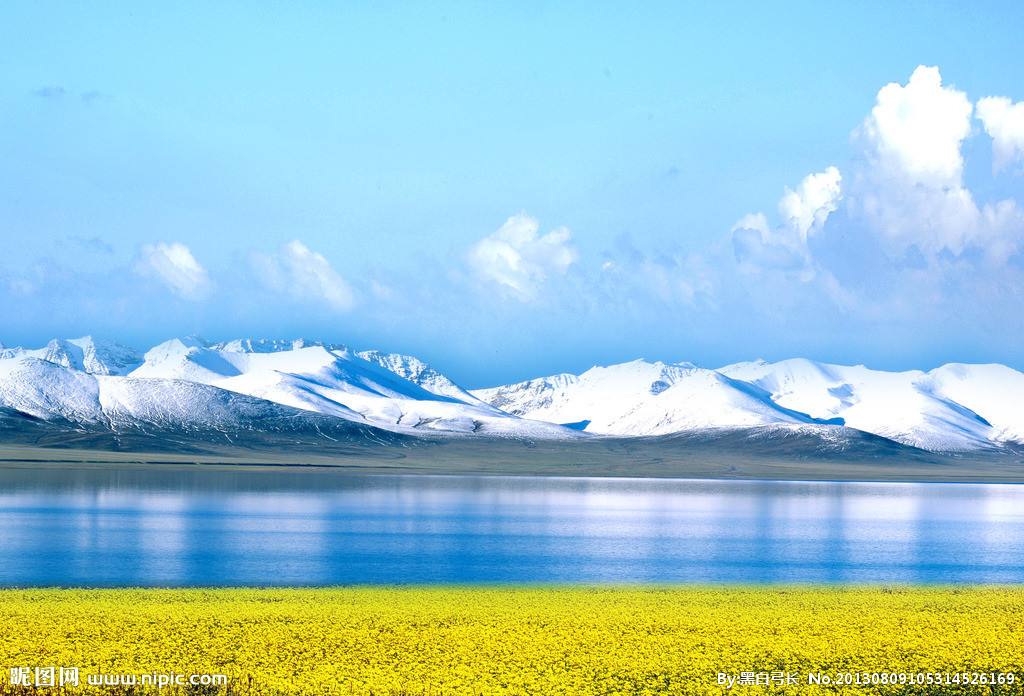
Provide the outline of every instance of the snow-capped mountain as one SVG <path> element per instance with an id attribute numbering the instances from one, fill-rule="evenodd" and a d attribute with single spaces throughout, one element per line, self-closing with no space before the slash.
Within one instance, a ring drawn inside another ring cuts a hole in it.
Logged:
<path id="1" fill-rule="evenodd" d="M 329 439 L 355 437 L 374 442 L 392 442 L 404 436 L 485 436 L 561 440 L 600 436 L 635 437 L 696 436 L 700 439 L 786 435 L 843 447 L 865 433 L 910 447 L 939 452 L 1020 449 L 1024 444 L 1024 374 L 1001 365 L 946 365 L 931 371 L 888 372 L 795 359 L 772 363 L 758 360 L 711 370 L 688 363 L 669 364 L 638 361 L 469 392 L 415 357 L 313 341 L 239 340 L 216 344 L 195 336 L 167 341 L 142 354 L 121 344 L 91 337 L 52 341 L 40 349 L 0 348 L 0 439 L 6 428 L 38 423 L 116 433 L 218 433 L 227 438 L 242 432 L 302 433 Z"/>
<path id="2" fill-rule="evenodd" d="M 1001 440 L 982 414 L 961 403 L 941 389 L 936 377 L 942 378 L 944 367 L 928 373 L 917 371 L 894 373 L 872 370 L 862 366 L 848 367 L 824 364 L 799 359 L 770 364 L 763 361 L 733 365 L 720 369 L 722 373 L 749 382 L 770 392 L 774 402 L 818 417 L 839 417 L 848 426 L 924 449 L 956 451 L 986 448 Z M 1012 418 L 1001 404 L 983 404 L 976 401 L 974 405 L 993 416 L 997 412 Z M 1010 395 L 1006 389 L 1000 389 L 1004 399 Z M 1024 420 L 1024 412 L 1018 411 L 1018 419 Z"/>
<path id="3" fill-rule="evenodd" d="M 624 435 L 658 435 L 714 427 L 740 427 L 787 423 L 803 423 L 826 422 L 774 403 L 768 394 L 756 387 L 730 378 L 722 374 L 686 363 L 669 365 L 638 361 L 609 367 L 596 367 L 578 376 L 564 374 L 504 387 L 475 391 L 476 396 L 511 413 L 525 417 L 572 425 L 593 433 Z"/>
<path id="4" fill-rule="evenodd" d="M 668 365 L 640 360 L 610 367 L 596 367 L 578 376 L 567 374 L 473 392 L 478 398 L 519 416 L 577 425 L 588 432 L 611 435 L 657 435 L 711 428 L 727 428 L 805 423 L 843 425 L 919 448 L 935 451 L 964 451 L 996 448 L 1024 443 L 1024 374 L 1000 365 L 947 365 L 929 372 L 916 371 L 893 373 L 796 359 L 773 363 L 754 361 L 708 370 L 685 363 Z"/>
<path id="5" fill-rule="evenodd" d="M 309 412 L 198 383 L 179 380 L 138 379 L 124 376 L 93 374 L 28 355 L 0 360 L 0 420 L 20 425 L 35 422 L 78 430 L 159 435 L 219 434 L 230 443 L 240 433 L 269 432 L 306 433 L 334 439 L 354 437 L 380 443 L 399 442 L 393 433 L 366 425 Z"/>
<path id="6" fill-rule="evenodd" d="M 55 339 L 51 341 L 43 348 L 35 350 L 27 350 L 23 348 L 15 348 L 5 349 L 0 343 L 0 361 L 23 357 L 32 357 L 79 371 L 97 375 L 126 375 L 142 363 L 142 355 L 133 349 L 108 340 L 87 336 L 82 338 L 69 340 Z"/>
<path id="7" fill-rule="evenodd" d="M 417 358 L 398 354 L 388 354 L 373 350 L 355 352 L 356 356 L 381 367 L 409 381 L 438 396 L 450 397 L 463 402 L 488 407 L 490 406 L 456 384 L 448 378 Z"/>
<path id="8" fill-rule="evenodd" d="M 976 365 L 948 364 L 928 373 L 926 379 L 921 380 L 921 386 L 983 416 L 992 427 L 991 438 L 998 442 L 1024 442 L 1024 374 L 999 364 Z"/>
<path id="9" fill-rule="evenodd" d="M 344 345 L 302 341 L 262 341 L 240 340 L 215 344 L 198 337 L 168 340 L 142 355 L 123 346 L 88 338 L 53 342 L 40 350 L 9 349 L 0 354 L 0 407 L 46 421 L 56 420 L 81 425 L 101 425 L 114 429 L 151 427 L 218 430 L 259 429 L 267 418 L 294 419 L 295 427 L 322 426 L 325 418 L 403 433 L 481 433 L 501 436 L 561 438 L 578 436 L 559 426 L 515 417 L 478 400 L 416 358 L 369 351 L 366 360 Z"/>

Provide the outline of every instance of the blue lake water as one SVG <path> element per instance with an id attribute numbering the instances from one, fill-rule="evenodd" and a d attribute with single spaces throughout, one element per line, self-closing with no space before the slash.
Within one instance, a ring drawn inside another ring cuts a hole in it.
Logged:
<path id="1" fill-rule="evenodd" d="M 0 586 L 77 586 L 318 585 L 368 583 L 432 583 L 551 582 L 588 583 L 706 582 L 1024 583 L 1024 485 L 787 482 L 525 477 L 369 476 L 309 471 L 197 470 L 142 469 L 0 469 Z"/>

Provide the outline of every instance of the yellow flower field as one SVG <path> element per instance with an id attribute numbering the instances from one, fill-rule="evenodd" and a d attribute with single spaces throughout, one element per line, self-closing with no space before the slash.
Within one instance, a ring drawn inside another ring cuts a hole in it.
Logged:
<path id="1" fill-rule="evenodd" d="M 132 689 L 87 686 L 87 674 L 227 674 L 229 687 L 167 687 L 160 693 L 347 694 L 602 694 L 1024 694 L 1024 588 L 441 587 L 314 589 L 0 590 L 0 693 L 35 693 L 36 688 L 10 685 L 11 668 L 79 668 L 82 682 L 64 693 L 133 693 Z M 833 683 L 807 684 L 812 671 L 832 679 Z M 735 679 L 732 688 L 719 684 L 719 672 Z M 835 685 L 838 678 L 854 681 L 853 685 Z"/>

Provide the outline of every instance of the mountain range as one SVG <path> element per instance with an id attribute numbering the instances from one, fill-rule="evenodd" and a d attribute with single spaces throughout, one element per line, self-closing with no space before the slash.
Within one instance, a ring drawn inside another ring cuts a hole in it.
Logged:
<path id="1" fill-rule="evenodd" d="M 1024 447 L 1024 374 L 1002 365 L 949 364 L 930 371 L 888 372 L 795 359 L 772 363 L 761 360 L 708 369 L 688 363 L 632 362 L 479 390 L 466 390 L 417 358 L 314 341 L 238 340 L 216 344 L 195 336 L 167 341 L 143 353 L 114 342 L 88 337 L 68 340 L 55 339 L 40 349 L 0 348 L 0 442 L 24 440 L 27 433 L 47 433 L 50 442 L 102 433 L 114 447 L 125 438 L 156 438 L 183 444 L 193 441 L 232 441 L 247 434 L 272 435 L 279 444 L 294 438 L 315 441 L 407 446 L 456 439 L 491 438 L 556 441 L 679 437 L 709 441 L 775 437 L 813 441 L 822 448 L 888 441 L 907 448 L 943 453 L 1018 452 Z"/>

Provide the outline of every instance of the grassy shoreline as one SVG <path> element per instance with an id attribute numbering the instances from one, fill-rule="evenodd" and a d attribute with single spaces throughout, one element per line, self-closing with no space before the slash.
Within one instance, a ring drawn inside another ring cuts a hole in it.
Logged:
<path id="1" fill-rule="evenodd" d="M 126 452 L 0 444 L 0 470 L 31 469 L 165 470 L 272 472 L 327 472 L 337 474 L 393 474 L 661 478 L 750 480 L 983 483 L 1024 483 L 1024 455 L 956 457 L 923 453 L 918 458 L 805 458 L 688 448 L 668 443 L 653 442 L 638 447 L 635 442 L 607 440 L 602 442 L 568 443 L 502 441 L 483 446 L 463 443 L 417 449 L 388 449 L 342 454 L 330 452 L 279 452 L 226 447 L 203 453 L 168 452 Z"/>
<path id="2" fill-rule="evenodd" d="M 414 586 L 263 589 L 0 589 L 0 667 L 53 666 L 79 666 L 83 673 L 144 673 L 160 671 L 228 674 L 237 693 L 272 694 L 733 694 L 717 683 L 717 673 L 791 673 L 799 675 L 798 686 L 749 686 L 750 692 L 780 694 L 1024 694 L 1024 587 L 692 586 Z M 807 673 L 883 673 L 1014 672 L 1014 685 L 808 686 Z"/>

